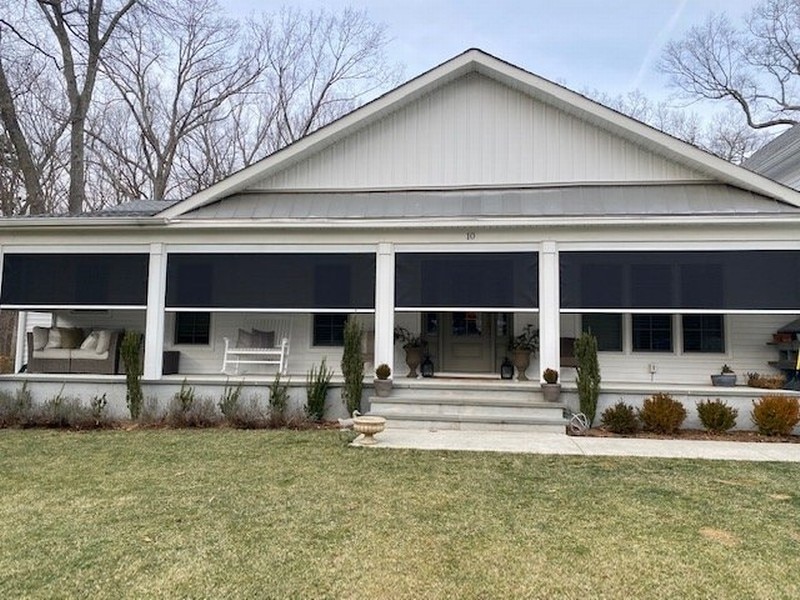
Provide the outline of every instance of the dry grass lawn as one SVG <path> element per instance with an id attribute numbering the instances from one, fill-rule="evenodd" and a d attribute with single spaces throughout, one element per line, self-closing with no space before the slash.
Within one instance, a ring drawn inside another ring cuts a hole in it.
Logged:
<path id="1" fill-rule="evenodd" d="M 620 458 L 598 458 L 359 449 L 347 447 L 347 434 L 335 431 L 242 431 L 220 429 L 203 431 L 142 430 L 77 433 L 0 430 L 0 598 L 90 597 L 95 598 L 655 598 L 800 598 L 800 471 L 796 465 Z"/>

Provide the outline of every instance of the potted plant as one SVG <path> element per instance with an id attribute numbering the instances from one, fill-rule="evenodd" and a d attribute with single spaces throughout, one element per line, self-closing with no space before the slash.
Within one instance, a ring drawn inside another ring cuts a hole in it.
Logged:
<path id="1" fill-rule="evenodd" d="M 392 380 L 390 379 L 391 369 L 387 364 L 383 363 L 378 366 L 375 371 L 375 375 L 374 386 L 375 392 L 378 397 L 389 397 L 392 387 Z"/>
<path id="2" fill-rule="evenodd" d="M 520 334 L 510 339 L 508 347 L 512 354 L 512 361 L 518 372 L 517 381 L 527 381 L 528 379 L 525 373 L 530 364 L 531 355 L 535 355 L 539 345 L 538 330 L 534 330 L 532 324 L 527 324 Z"/>
<path id="3" fill-rule="evenodd" d="M 545 381 L 541 385 L 544 400 L 548 402 L 557 402 L 559 398 L 561 390 L 561 384 L 558 383 L 559 373 L 554 368 L 546 368 L 542 376 Z"/>
<path id="4" fill-rule="evenodd" d="M 394 331 L 394 335 L 395 341 L 401 341 L 406 354 L 406 363 L 410 370 L 407 377 L 417 379 L 418 375 L 416 370 L 422 361 L 423 357 L 423 351 L 427 345 L 427 342 L 421 334 L 413 334 L 407 329 L 398 325 Z"/>
<path id="5" fill-rule="evenodd" d="M 733 387 L 736 383 L 737 377 L 733 370 L 726 364 L 724 364 L 721 369 L 719 374 L 711 374 L 712 385 L 719 387 Z"/>

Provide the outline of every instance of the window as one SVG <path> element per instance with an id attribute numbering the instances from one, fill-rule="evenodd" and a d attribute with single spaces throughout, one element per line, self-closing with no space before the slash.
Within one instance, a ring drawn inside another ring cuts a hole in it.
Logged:
<path id="1" fill-rule="evenodd" d="M 683 347 L 684 352 L 697 352 L 720 353 L 725 352 L 724 333 L 724 323 L 722 315 L 682 315 Z"/>
<path id="2" fill-rule="evenodd" d="M 175 323 L 174 344 L 184 344 L 205 345 L 209 344 L 210 334 L 210 313 L 206 312 L 179 312 L 175 314 Z"/>
<path id="3" fill-rule="evenodd" d="M 596 337 L 599 351 L 622 351 L 623 347 L 622 342 L 622 314 L 608 314 L 593 313 L 582 315 L 582 328 L 583 332 L 590 332 Z"/>
<path id="4" fill-rule="evenodd" d="M 672 315 L 660 315 L 634 314 L 632 317 L 632 347 L 634 351 L 647 351 L 668 352 L 672 351 Z"/>
<path id="5" fill-rule="evenodd" d="M 335 313 L 315 314 L 313 317 L 313 346 L 344 346 L 344 328 L 348 315 Z"/>

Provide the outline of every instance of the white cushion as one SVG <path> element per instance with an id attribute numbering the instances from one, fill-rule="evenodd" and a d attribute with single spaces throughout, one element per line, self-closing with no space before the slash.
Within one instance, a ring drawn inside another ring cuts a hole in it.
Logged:
<path id="1" fill-rule="evenodd" d="M 62 347 L 62 337 L 61 330 L 57 328 L 50 328 L 48 336 L 48 340 L 44 348 L 45 349 L 56 349 Z"/>
<path id="2" fill-rule="evenodd" d="M 88 350 L 72 350 L 71 353 L 70 358 L 75 359 L 82 359 L 105 360 L 108 356 L 109 352 L 107 351 L 101 354 L 98 354 L 95 349 L 90 349 Z"/>
<path id="3" fill-rule="evenodd" d="M 46 345 L 48 341 L 49 332 L 49 328 L 37 326 L 33 328 L 32 335 L 32 342 L 34 350 L 42 350 Z"/>
<path id="4" fill-rule="evenodd" d="M 111 330 L 98 330 L 98 339 L 97 344 L 95 348 L 95 352 L 97 355 L 106 353 L 109 349 L 111 337 Z"/>
<path id="5" fill-rule="evenodd" d="M 88 350 L 95 351 L 98 343 L 99 335 L 99 331 L 92 331 L 84 340 L 80 346 L 80 350 Z"/>
<path id="6" fill-rule="evenodd" d="M 50 348 L 42 350 L 34 350 L 33 355 L 34 358 L 54 359 L 69 359 L 74 350 L 59 348 Z"/>

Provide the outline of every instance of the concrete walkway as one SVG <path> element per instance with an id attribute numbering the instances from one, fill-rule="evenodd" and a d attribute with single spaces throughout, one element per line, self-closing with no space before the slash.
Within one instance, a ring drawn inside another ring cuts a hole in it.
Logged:
<path id="1" fill-rule="evenodd" d="M 451 450 L 594 456 L 622 456 L 752 461 L 800 462 L 800 444 L 715 441 L 669 440 L 580 437 L 570 436 L 560 433 L 536 433 L 488 431 L 420 430 L 412 429 L 389 428 L 375 436 L 378 443 L 371 448 L 399 448 L 429 450 Z M 353 444 L 358 446 L 359 436 Z"/>

